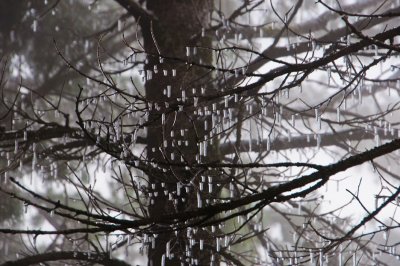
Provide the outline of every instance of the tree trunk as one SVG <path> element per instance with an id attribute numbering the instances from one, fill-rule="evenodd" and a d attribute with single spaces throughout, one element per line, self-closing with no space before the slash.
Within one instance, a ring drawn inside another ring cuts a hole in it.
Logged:
<path id="1" fill-rule="evenodd" d="M 196 35 L 201 36 L 201 31 L 207 21 L 209 6 L 209 1 L 201 0 L 188 1 L 176 0 L 149 0 L 146 7 L 159 21 L 152 21 L 148 27 L 143 29 L 144 45 L 145 50 L 148 54 L 145 70 L 148 79 L 145 86 L 147 99 L 153 106 L 148 119 L 157 121 L 147 128 L 147 160 L 168 164 L 185 162 L 189 164 L 194 163 L 196 159 L 198 138 L 204 137 L 201 129 L 197 130 L 198 122 L 193 113 L 193 109 L 179 110 L 179 105 L 183 105 L 188 101 L 193 101 L 193 88 L 200 89 L 195 79 L 205 73 L 203 69 L 190 67 L 187 63 L 167 59 L 171 58 L 179 58 L 186 60 L 186 47 L 203 46 L 212 46 L 206 38 L 191 39 Z M 197 207 L 196 193 L 187 193 L 184 187 L 194 175 L 193 170 L 186 170 L 180 166 L 167 166 L 163 174 L 147 173 L 150 182 L 149 191 L 156 195 L 148 211 L 151 216 L 177 212 Z M 172 232 L 166 233 L 165 229 L 159 228 L 162 232 L 156 237 L 156 247 L 148 250 L 149 265 L 161 265 L 164 256 L 166 265 L 174 265 L 187 264 L 194 254 L 188 254 L 186 251 L 189 244 L 186 230 L 176 233 Z M 193 60 L 211 63 L 210 53 L 199 51 Z M 210 252 L 203 251 L 199 263 L 202 265 L 209 264 Z M 168 241 L 173 255 L 167 258 L 166 249 Z M 153 78 L 149 79 L 148 73 L 152 74 Z M 165 106 L 166 101 L 170 107 Z M 183 187 L 178 191 L 177 187 Z M 156 66 L 158 72 L 154 71 Z M 185 95 L 181 95 L 183 90 Z M 181 101 L 176 100 L 181 97 Z"/>

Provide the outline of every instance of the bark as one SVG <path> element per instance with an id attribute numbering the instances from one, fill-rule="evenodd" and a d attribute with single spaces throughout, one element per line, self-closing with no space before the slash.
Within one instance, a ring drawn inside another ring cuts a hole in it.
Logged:
<path id="1" fill-rule="evenodd" d="M 196 87 L 195 78 L 204 74 L 204 70 L 192 68 L 185 64 L 170 60 L 160 61 L 160 57 L 148 55 L 148 63 L 145 68 L 146 72 L 153 71 L 155 66 L 159 69 L 158 73 L 153 72 L 153 79 L 147 81 L 145 86 L 147 99 L 152 104 L 157 104 L 161 107 L 160 111 L 153 108 L 150 114 L 150 119 L 155 119 L 157 122 L 148 127 L 147 138 L 147 156 L 149 160 L 165 162 L 172 161 L 179 161 L 181 156 L 189 163 L 193 163 L 196 159 L 198 138 L 202 138 L 203 132 L 196 130 L 198 122 L 191 112 L 178 111 L 176 99 L 182 96 L 183 89 L 188 96 L 192 88 Z M 171 57 L 186 58 L 186 47 L 192 47 L 196 45 L 211 46 L 207 39 L 197 40 L 190 39 L 194 34 L 198 34 L 205 25 L 208 13 L 209 1 L 200 0 L 190 1 L 178 1 L 153 0 L 147 2 L 147 8 L 157 20 L 147 20 L 141 23 L 145 51 L 153 55 L 161 54 L 162 56 Z M 153 191 L 159 195 L 154 198 L 154 204 L 150 206 L 149 213 L 151 217 L 190 210 L 197 206 L 196 198 L 182 189 L 179 197 L 176 191 L 177 183 L 185 183 L 193 177 L 193 172 L 176 167 L 169 167 L 163 176 L 151 173 L 147 173 L 150 183 L 155 186 Z M 187 231 L 177 233 L 161 233 L 156 239 L 156 247 L 149 250 L 149 265 L 161 265 L 162 257 L 166 252 L 166 244 L 170 241 L 171 251 L 175 256 L 171 259 L 166 258 L 166 265 L 178 265 L 190 259 L 190 256 L 185 257 L 185 250 L 187 243 Z M 165 102 L 169 103 L 176 110 L 165 115 L 165 123 L 163 126 L 161 115 L 166 111 Z M 199 61 L 210 62 L 210 56 L 200 51 L 196 56 Z M 200 264 L 208 263 L 210 252 L 205 250 L 201 255 Z M 162 94 L 167 87 L 171 85 L 171 97 Z M 177 147 L 173 147 L 180 140 L 188 143 Z M 163 191 L 167 191 L 171 195 L 166 196 Z M 164 76 L 163 70 L 167 70 L 167 76 Z M 175 159 L 170 157 L 173 152 Z M 173 76 L 173 71 L 176 71 L 176 76 Z M 184 130 L 184 136 L 180 133 Z M 168 143 L 166 148 L 164 142 Z"/>

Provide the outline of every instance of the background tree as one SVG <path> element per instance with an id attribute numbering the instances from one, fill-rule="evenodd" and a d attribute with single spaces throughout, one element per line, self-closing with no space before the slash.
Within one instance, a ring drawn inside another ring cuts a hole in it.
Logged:
<path id="1" fill-rule="evenodd" d="M 392 265 L 399 257 L 397 252 L 399 181 L 397 161 L 400 146 L 398 123 L 398 91 L 400 87 L 397 59 L 399 51 L 399 1 L 373 1 L 263 1 L 159 0 L 137 1 L 130 0 L 100 1 L 7 1 L 0 2 L 0 30 L 2 73 L 0 83 L 2 89 L 0 146 L 1 152 L 1 249 L 4 265 L 54 264 L 153 265 L 238 265 L 365 264 Z"/>

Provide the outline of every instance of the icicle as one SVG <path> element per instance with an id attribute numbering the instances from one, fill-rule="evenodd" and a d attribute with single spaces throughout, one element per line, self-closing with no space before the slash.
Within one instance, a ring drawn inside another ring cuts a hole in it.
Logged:
<path id="1" fill-rule="evenodd" d="M 202 156 L 203 156 L 204 152 L 203 154 L 203 147 L 202 143 L 200 143 L 198 144 L 199 148 L 199 155 Z"/>
<path id="2" fill-rule="evenodd" d="M 197 192 L 197 206 L 198 208 L 202 208 L 202 203 L 201 196 L 199 192 Z M 200 184 L 202 184 L 201 182 Z"/>
<path id="3" fill-rule="evenodd" d="M 166 244 L 166 257 L 169 258 L 170 258 L 170 254 L 171 256 L 170 251 L 170 242 L 169 240 Z"/>
<path id="4" fill-rule="evenodd" d="M 37 20 L 34 20 L 32 24 L 32 28 L 33 32 L 36 32 L 37 31 L 37 27 L 38 23 Z"/>
<path id="5" fill-rule="evenodd" d="M 340 245 L 340 249 L 338 253 L 338 265 L 341 266 L 342 266 L 343 262 L 342 261 L 342 255 L 343 249 L 342 245 Z"/>
<path id="6" fill-rule="evenodd" d="M 151 80 L 153 76 L 153 72 L 151 70 L 147 70 L 146 73 L 146 80 Z"/>
<path id="7" fill-rule="evenodd" d="M 161 118 L 161 123 L 164 127 L 165 123 L 165 113 L 162 113 Z"/>
<path id="8" fill-rule="evenodd" d="M 122 21 L 119 19 L 117 22 L 117 30 L 120 31 L 122 30 Z"/>
<path id="9" fill-rule="evenodd" d="M 322 119 L 320 115 L 317 119 L 318 127 L 319 130 L 321 130 L 322 126 Z"/>
<path id="10" fill-rule="evenodd" d="M 211 227 L 211 232 L 214 233 L 215 233 L 216 228 L 215 227 L 213 224 Z"/>
<path id="11" fill-rule="evenodd" d="M 161 266 L 165 266 L 165 256 L 166 258 L 165 254 L 163 254 L 161 260 Z"/>
<path id="12" fill-rule="evenodd" d="M 319 255 L 319 265 L 322 266 L 324 265 L 323 253 L 322 250 L 320 250 Z"/>
<path id="13" fill-rule="evenodd" d="M 185 102 L 186 100 L 186 94 L 185 90 L 182 90 L 181 94 L 182 96 L 182 102 Z"/>
<path id="14" fill-rule="evenodd" d="M 238 78 L 239 76 L 239 71 L 240 70 L 236 69 L 235 68 L 234 73 L 235 78 Z"/>
<path id="15" fill-rule="evenodd" d="M 380 139 L 379 134 L 375 134 L 374 141 L 375 141 L 375 145 L 378 146 L 380 145 Z"/>
<path id="16" fill-rule="evenodd" d="M 19 148 L 19 143 L 17 138 L 15 141 L 14 151 L 15 155 L 17 153 Z"/>
<path id="17" fill-rule="evenodd" d="M 166 94 L 169 99 L 171 96 L 171 87 L 172 89 L 171 85 L 167 85 L 167 89 Z"/>

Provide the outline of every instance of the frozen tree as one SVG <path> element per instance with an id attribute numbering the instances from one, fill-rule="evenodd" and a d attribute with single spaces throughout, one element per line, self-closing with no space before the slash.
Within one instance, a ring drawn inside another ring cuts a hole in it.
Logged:
<path id="1" fill-rule="evenodd" d="M 5 0 L 0 2 L 1 101 L 0 106 L 0 174 L 0 239 L 1 265 L 138 265 L 393 265 L 398 260 L 400 169 L 398 165 L 400 144 L 399 111 L 400 73 L 398 64 L 400 32 L 400 1 L 275 0 L 207 0 L 19 1 Z"/>

